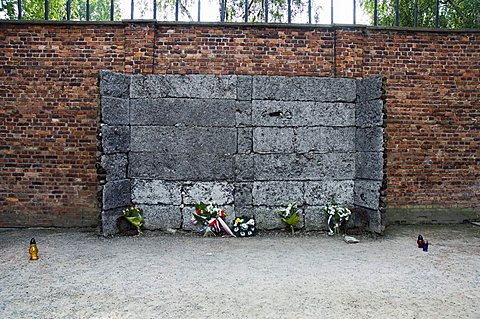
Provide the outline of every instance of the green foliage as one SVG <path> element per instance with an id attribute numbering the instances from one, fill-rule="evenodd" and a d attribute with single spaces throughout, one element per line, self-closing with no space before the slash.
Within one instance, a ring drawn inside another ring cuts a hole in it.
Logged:
<path id="1" fill-rule="evenodd" d="M 480 0 L 439 0 L 439 25 L 443 28 L 480 28 Z M 418 0 L 418 27 L 435 27 L 436 13 L 436 0 Z M 378 25 L 383 26 L 395 26 L 395 8 L 396 0 L 378 0 L 377 10 L 378 14 Z M 399 26 L 404 27 L 414 27 L 414 5 L 415 1 L 409 0 L 398 0 L 399 4 Z M 372 22 L 374 19 L 374 4 L 375 0 L 361 0 L 361 5 L 370 17 Z"/>
<path id="2" fill-rule="evenodd" d="M 300 216 L 298 213 L 297 204 L 295 203 L 290 203 L 287 207 L 287 208 L 283 210 L 278 213 L 282 221 L 283 222 L 290 227 L 292 234 L 294 234 L 294 230 L 296 226 L 300 220 Z"/>
<path id="3" fill-rule="evenodd" d="M 144 222 L 143 210 L 134 206 L 131 206 L 131 207 L 122 211 L 122 215 L 134 226 L 137 228 L 138 233 L 141 233 L 141 227 L 143 226 Z"/>

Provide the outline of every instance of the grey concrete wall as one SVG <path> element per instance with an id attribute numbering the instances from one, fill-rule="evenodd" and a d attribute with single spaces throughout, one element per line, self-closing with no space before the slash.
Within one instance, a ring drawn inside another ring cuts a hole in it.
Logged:
<path id="1" fill-rule="evenodd" d="M 130 76 L 102 71 L 101 79 L 102 133 L 101 137 L 103 152 L 101 163 L 106 172 L 106 183 L 103 187 L 102 216 L 104 235 L 116 233 L 114 220 L 132 200 L 144 209 L 146 229 L 184 228 L 191 229 L 190 219 L 195 202 L 213 199 L 229 212 L 229 221 L 237 215 L 255 215 L 260 229 L 271 229 L 283 227 L 277 215 L 278 211 L 293 201 L 297 202 L 303 217 L 300 227 L 310 230 L 324 229 L 326 217 L 321 210 L 330 196 L 335 195 L 341 204 L 366 210 L 371 221 L 368 227 L 374 231 L 381 231 L 380 193 L 383 177 L 383 110 L 381 77 L 362 80 L 338 78 L 255 76 L 165 75 Z"/>

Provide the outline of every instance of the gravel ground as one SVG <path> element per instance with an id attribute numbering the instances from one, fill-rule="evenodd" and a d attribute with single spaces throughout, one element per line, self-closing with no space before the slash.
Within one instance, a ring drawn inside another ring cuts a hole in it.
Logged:
<path id="1" fill-rule="evenodd" d="M 469 225 L 449 226 L 398 226 L 388 228 L 385 236 L 377 238 L 362 236 L 359 244 L 345 244 L 340 237 L 329 237 L 322 233 L 298 233 L 295 237 L 282 233 L 268 233 L 252 238 L 241 239 L 227 238 L 204 238 L 188 233 L 171 234 L 158 232 L 147 233 L 139 237 L 121 237 L 105 239 L 85 230 L 31 229 L 0 229 L 0 318 L 268 318 L 480 318 L 480 227 Z M 38 261 L 29 261 L 28 246 L 31 237 L 35 237 L 40 251 Z M 416 238 L 420 232 L 431 242 L 428 254 L 416 247 Z"/>

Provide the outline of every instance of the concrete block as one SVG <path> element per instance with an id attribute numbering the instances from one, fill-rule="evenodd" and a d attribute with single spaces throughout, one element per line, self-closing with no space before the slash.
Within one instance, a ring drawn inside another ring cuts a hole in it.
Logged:
<path id="1" fill-rule="evenodd" d="M 161 154 L 169 154 L 188 153 L 193 159 L 203 153 L 213 154 L 235 154 L 237 151 L 237 133 L 235 128 L 214 128 L 204 127 L 188 128 L 157 126 L 132 126 L 131 141 L 131 150 L 135 152 L 146 151 L 154 151 Z"/>
<path id="2" fill-rule="evenodd" d="M 123 153 L 116 153 L 118 154 L 104 155 L 101 158 L 101 164 L 103 168 L 106 172 L 106 181 L 122 180 L 127 178 L 127 166 L 128 162 L 127 159 L 127 155 Z"/>
<path id="3" fill-rule="evenodd" d="M 137 99 L 131 99 L 130 118 L 131 125 L 183 126 L 192 127 L 234 127 L 239 109 L 243 110 L 243 102 L 238 102 L 234 100 L 222 99 L 197 99 L 175 98 L 139 98 Z"/>
<path id="4" fill-rule="evenodd" d="M 382 222 L 382 215 L 380 211 L 379 210 L 375 210 L 371 209 L 373 210 L 367 210 L 368 214 L 368 224 L 367 229 L 372 232 L 380 233 L 380 234 L 384 232 L 385 227 Z"/>
<path id="5" fill-rule="evenodd" d="M 237 210 L 240 208 L 251 207 L 253 204 L 252 193 L 253 183 L 251 182 L 246 182 L 242 183 L 235 183 L 234 186 L 234 200 L 235 206 Z"/>
<path id="6" fill-rule="evenodd" d="M 180 206 L 170 205 L 147 205 L 143 204 L 138 206 L 143 210 L 144 214 L 144 228 L 149 230 L 168 229 L 177 229 L 181 228 L 182 220 L 182 214 Z"/>
<path id="7" fill-rule="evenodd" d="M 235 163 L 233 155 L 211 154 L 198 154 L 197 156 L 185 153 L 176 154 L 147 152 L 129 152 L 129 177 L 134 178 L 155 179 L 185 181 L 204 181 L 227 180 L 233 180 L 235 172 Z"/>
<path id="8" fill-rule="evenodd" d="M 115 208 L 122 207 L 130 205 L 131 201 L 131 193 L 130 180 L 126 179 L 124 180 L 114 181 L 108 182 L 104 185 L 103 192 L 103 210 L 109 210 Z"/>
<path id="9" fill-rule="evenodd" d="M 357 89 L 357 102 L 363 102 L 372 100 L 377 99 L 381 99 L 383 94 L 383 78 L 380 76 L 375 76 L 363 79 L 355 80 L 357 81 L 356 85 Z"/>
<path id="10" fill-rule="evenodd" d="M 237 100 L 243 100 L 250 101 L 252 98 L 252 76 L 246 75 L 241 75 L 237 76 Z"/>
<path id="11" fill-rule="evenodd" d="M 169 82 L 166 75 L 131 75 L 130 94 L 130 98 L 141 98 L 152 97 L 156 98 L 165 97 L 169 95 L 169 93 L 172 89 Z"/>
<path id="12" fill-rule="evenodd" d="M 109 96 L 107 97 L 128 98 L 129 96 L 130 80 L 130 76 L 128 75 L 118 73 L 114 73 L 110 71 L 100 71 L 100 93 L 102 97 Z"/>
<path id="13" fill-rule="evenodd" d="M 304 199 L 304 195 L 303 182 L 291 181 L 276 181 L 260 182 L 254 181 L 252 191 L 253 205 L 260 206 L 286 206 L 292 202 L 296 202 L 298 206 L 303 205 Z"/>
<path id="14" fill-rule="evenodd" d="M 263 230 L 280 229 L 286 229 L 287 225 L 281 221 L 281 219 L 278 214 L 281 210 L 286 208 L 286 204 L 285 207 L 281 206 L 274 206 L 276 207 L 268 206 L 256 206 L 252 209 L 254 209 L 254 215 L 259 229 Z M 299 208 L 298 213 L 300 214 L 301 218 L 300 222 L 297 225 L 296 229 L 301 229 L 304 225 L 303 210 Z M 290 231 L 290 229 L 287 230 Z"/>
<path id="15" fill-rule="evenodd" d="M 361 207 L 368 208 L 374 210 L 378 210 L 379 206 L 380 191 L 382 183 L 381 181 L 361 180 L 356 180 L 354 188 L 354 198 L 355 204 Z"/>
<path id="16" fill-rule="evenodd" d="M 120 207 L 115 209 L 103 210 L 101 213 L 102 232 L 103 236 L 110 236 L 114 235 L 118 233 L 118 231 L 116 223 L 117 219 L 122 215 L 123 208 L 124 209 L 128 207 Z"/>
<path id="17" fill-rule="evenodd" d="M 234 204 L 234 187 L 233 183 L 223 182 L 197 182 L 195 183 L 186 183 L 183 188 L 184 192 L 183 197 L 183 203 L 186 205 L 194 205 L 199 202 L 202 201 L 206 203 L 212 200 L 216 202 L 219 206 L 230 205 Z"/>
<path id="18" fill-rule="evenodd" d="M 237 101 L 235 104 L 236 108 L 235 119 L 235 123 L 236 127 L 246 127 L 251 126 L 252 120 L 252 103 L 249 101 Z M 220 100 L 223 101 L 225 100 Z"/>
<path id="19" fill-rule="evenodd" d="M 355 162 L 356 168 L 356 173 L 355 177 L 358 179 L 364 179 L 377 180 L 381 181 L 383 178 L 383 171 L 384 163 L 383 152 L 358 152 L 355 154 L 356 158 Z"/>
<path id="20" fill-rule="evenodd" d="M 351 102 L 355 101 L 356 95 L 356 87 L 355 80 L 343 78 L 298 77 L 266 76 L 253 76 L 253 89 L 252 98 L 262 100 L 306 101 L 339 102 Z"/>
<path id="21" fill-rule="evenodd" d="M 252 152 L 253 148 L 253 129 L 251 128 L 238 128 L 237 131 L 237 153 L 240 154 L 249 154 Z"/>
<path id="22" fill-rule="evenodd" d="M 328 216 L 323 210 L 323 206 L 305 206 L 304 210 L 305 212 L 305 229 L 308 231 L 322 231 L 328 229 L 327 222 Z"/>
<path id="23" fill-rule="evenodd" d="M 374 127 L 370 128 L 356 128 L 356 148 L 357 152 L 382 152 L 384 147 L 383 146 L 384 142 L 383 137 L 383 128 L 379 127 Z"/>
<path id="24" fill-rule="evenodd" d="M 254 100 L 252 103 L 252 123 L 256 126 L 273 126 L 277 127 L 290 126 L 296 127 L 301 126 L 337 126 L 341 127 L 348 126 L 355 126 L 355 103 L 323 103 L 319 102 L 289 101 Z"/>
<path id="25" fill-rule="evenodd" d="M 294 152 L 294 132 L 293 128 L 283 128 L 261 127 L 257 127 L 253 129 L 253 151 L 257 153 L 290 153 Z"/>
<path id="26" fill-rule="evenodd" d="M 129 99 L 123 98 L 118 98 L 112 97 L 102 96 L 101 100 L 102 114 L 102 122 L 111 125 L 129 125 Z"/>
<path id="27" fill-rule="evenodd" d="M 167 75 L 166 78 L 170 86 L 170 90 L 167 96 L 174 97 L 200 98 L 209 99 L 237 99 L 237 76 L 233 75 L 220 76 L 199 74 L 194 74 L 192 75 Z"/>
<path id="28" fill-rule="evenodd" d="M 356 127 L 368 127 L 383 126 L 383 101 L 379 99 L 371 101 L 356 103 Z"/>
<path id="29" fill-rule="evenodd" d="M 104 154 L 123 153 L 127 153 L 130 149 L 130 126 L 114 126 L 102 125 L 102 145 Z"/>
<path id="30" fill-rule="evenodd" d="M 253 181 L 254 177 L 254 157 L 251 155 L 247 155 L 239 154 L 235 156 L 235 180 L 238 181 Z"/>
<path id="31" fill-rule="evenodd" d="M 182 203 L 181 184 L 176 182 L 159 180 L 150 180 L 134 179 L 132 182 L 132 199 L 135 203 L 144 204 L 150 204 L 179 205 Z"/>
<path id="32" fill-rule="evenodd" d="M 330 152 L 355 152 L 355 127 L 303 127 L 296 129 L 296 151 L 300 153 L 313 152 L 325 153 Z"/>
<path id="33" fill-rule="evenodd" d="M 339 204 L 347 206 L 353 206 L 354 200 L 354 181 L 352 180 L 335 181 L 331 180 L 327 180 L 323 181 L 313 181 L 305 182 L 305 200 L 306 204 L 315 206 L 319 206 L 323 207 L 329 202 L 332 196 L 335 196 L 335 199 Z"/>

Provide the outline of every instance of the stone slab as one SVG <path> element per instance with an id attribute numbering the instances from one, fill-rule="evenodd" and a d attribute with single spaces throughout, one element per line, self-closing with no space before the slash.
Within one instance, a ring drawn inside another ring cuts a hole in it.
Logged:
<path id="1" fill-rule="evenodd" d="M 253 130 L 252 128 L 248 128 L 244 127 L 246 128 L 238 128 L 237 131 L 237 153 L 242 154 L 250 154 L 253 150 Z"/>
<path id="2" fill-rule="evenodd" d="M 101 99 L 102 115 L 102 122 L 111 125 L 129 125 L 129 99 L 123 98 L 119 98 L 104 96 L 103 95 Z"/>
<path id="3" fill-rule="evenodd" d="M 131 184 L 129 179 L 124 179 L 126 180 L 112 181 L 108 182 L 104 185 L 103 190 L 103 210 L 109 210 L 115 208 L 122 207 L 130 205 L 131 201 L 131 188 L 130 184 Z"/>
<path id="4" fill-rule="evenodd" d="M 250 207 L 253 205 L 252 190 L 253 186 L 253 182 L 245 182 L 241 183 L 235 183 L 234 186 L 234 200 L 235 206 L 237 210 L 241 208 Z"/>
<path id="5" fill-rule="evenodd" d="M 108 210 L 104 210 L 101 212 L 102 234 L 104 236 L 112 236 L 118 233 L 117 225 L 116 222 L 119 216 L 123 215 L 122 214 L 123 209 L 128 208 L 126 207 L 121 207 L 117 208 Z"/>
<path id="6" fill-rule="evenodd" d="M 184 184 L 183 189 L 183 203 L 186 205 L 194 205 L 201 201 L 206 203 L 212 200 L 216 202 L 220 206 L 228 205 L 232 205 L 234 202 L 234 187 L 233 183 L 223 182 L 198 182 L 194 183 L 188 183 Z"/>
<path id="7" fill-rule="evenodd" d="M 315 205 L 324 207 L 330 200 L 333 195 L 337 203 L 342 205 L 349 206 L 353 206 L 354 200 L 354 180 L 334 181 L 328 180 L 326 181 L 313 181 L 305 182 L 305 200 L 306 204 L 315 206 Z"/>
<path id="8" fill-rule="evenodd" d="M 127 166 L 128 162 L 127 159 L 127 155 L 123 153 L 116 153 L 118 154 L 104 155 L 101 158 L 101 164 L 103 168 L 106 172 L 106 181 L 122 180 L 127 178 Z"/>
<path id="9" fill-rule="evenodd" d="M 134 179 L 132 182 L 132 199 L 135 203 L 152 205 L 156 204 L 173 205 L 178 205 L 182 204 L 181 183 L 169 181 L 157 180 L 152 180 Z"/>
<path id="10" fill-rule="evenodd" d="M 149 230 L 168 229 L 177 229 L 181 228 L 182 220 L 182 212 L 180 206 L 170 205 L 147 205 L 143 204 L 138 206 L 144 211 L 144 228 Z"/>
<path id="11" fill-rule="evenodd" d="M 102 145 L 104 154 L 123 153 L 127 153 L 130 149 L 130 126 L 116 126 L 102 125 Z"/>
<path id="12" fill-rule="evenodd" d="M 252 191 L 253 205 L 262 206 L 286 206 L 292 202 L 296 202 L 298 206 L 303 205 L 304 199 L 304 193 L 303 182 L 289 181 L 274 181 L 260 182 L 254 181 Z"/>
<path id="13" fill-rule="evenodd" d="M 370 128 L 356 128 L 356 136 L 355 140 L 357 152 L 382 152 L 384 148 L 383 146 L 384 142 L 383 137 L 383 128 L 379 127 L 374 127 Z"/>
<path id="14" fill-rule="evenodd" d="M 356 86 L 357 88 L 357 102 L 363 102 L 372 100 L 377 99 L 381 99 L 383 94 L 383 78 L 380 76 L 374 76 L 369 78 L 357 80 Z"/>
<path id="15" fill-rule="evenodd" d="M 316 152 L 322 153 L 343 152 L 355 152 L 355 127 L 302 127 L 295 130 L 296 136 L 295 150 L 299 153 Z"/>
<path id="16" fill-rule="evenodd" d="M 354 102 L 356 98 L 356 82 L 352 79 L 340 78 L 310 77 L 295 77 L 273 76 L 255 76 L 253 79 L 253 89 L 252 98 L 262 100 L 304 101 L 340 102 Z"/>
<path id="17" fill-rule="evenodd" d="M 279 127 L 290 126 L 294 127 L 303 126 L 355 126 L 355 103 L 326 103 L 298 101 L 288 101 L 254 100 L 252 103 L 252 124 L 255 126 L 272 126 Z"/>
<path id="18" fill-rule="evenodd" d="M 235 177 L 235 181 L 253 181 L 254 177 L 254 156 L 249 154 L 243 155 L 245 154 L 239 154 L 235 156 L 235 170 L 234 175 Z"/>
<path id="19" fill-rule="evenodd" d="M 308 231 L 322 231 L 328 229 L 327 224 L 328 215 L 323 211 L 323 206 L 313 206 L 309 205 L 304 207 L 305 215 L 305 229 Z"/>
<path id="20" fill-rule="evenodd" d="M 252 122 L 252 103 L 249 101 L 237 101 L 235 104 L 236 107 L 235 122 L 236 127 L 247 127 L 251 126 Z"/>
<path id="21" fill-rule="evenodd" d="M 116 73 L 109 71 L 100 71 L 100 93 L 102 97 L 109 96 L 107 97 L 127 98 L 129 97 L 130 83 L 130 76 L 124 74 Z"/>
<path id="22" fill-rule="evenodd" d="M 355 182 L 354 199 L 355 205 L 366 208 L 374 210 L 378 210 L 379 206 L 380 191 L 382 183 L 381 181 L 361 180 L 356 180 Z"/>
<path id="23" fill-rule="evenodd" d="M 244 104 L 231 99 L 202 99 L 168 98 L 139 98 L 137 99 L 131 99 L 130 120 L 130 125 L 147 125 L 191 127 L 235 127 L 237 110 L 245 108 Z"/>
<path id="24" fill-rule="evenodd" d="M 268 206 L 256 206 L 253 208 L 256 221 L 259 229 L 265 230 L 278 229 L 287 229 L 287 225 L 281 221 L 281 219 L 278 214 L 281 210 L 285 209 L 287 205 L 285 207 L 281 206 L 274 206 L 276 207 Z M 301 217 L 300 221 L 297 225 L 296 229 L 300 229 L 303 228 L 304 224 L 303 210 L 299 209 L 298 211 Z"/>
<path id="25" fill-rule="evenodd" d="M 260 127 L 253 128 L 253 151 L 256 153 L 293 153 L 294 151 L 295 137 L 293 128 Z"/>
<path id="26" fill-rule="evenodd" d="M 361 102 L 356 104 L 356 127 L 368 127 L 383 126 L 383 101 L 379 99 L 375 99 L 377 100 L 373 100 L 365 102 Z"/>
<path id="27" fill-rule="evenodd" d="M 174 154 L 185 153 L 190 154 L 192 160 L 197 157 L 208 156 L 211 154 L 235 154 L 237 151 L 237 132 L 235 128 L 214 128 L 204 127 L 188 128 L 157 126 L 132 126 L 131 139 L 131 150 L 135 152 L 143 152 L 154 151 L 160 154 Z"/>
<path id="28" fill-rule="evenodd" d="M 227 180 L 233 180 L 235 172 L 235 161 L 233 155 L 207 154 L 203 156 L 184 153 L 176 154 L 148 152 L 129 152 L 129 171 L 128 173 L 130 178 L 144 178 L 168 180 L 189 181 L 204 181 Z"/>
<path id="29" fill-rule="evenodd" d="M 358 179 L 366 179 L 382 181 L 383 179 L 384 156 L 383 152 L 357 152 L 355 155 L 356 158 L 355 163 L 356 169 L 356 173 L 355 177 Z"/>
<path id="30" fill-rule="evenodd" d="M 250 101 L 252 98 L 252 87 L 253 77 L 248 75 L 241 75 L 237 76 L 237 99 L 239 100 L 243 100 Z"/>

